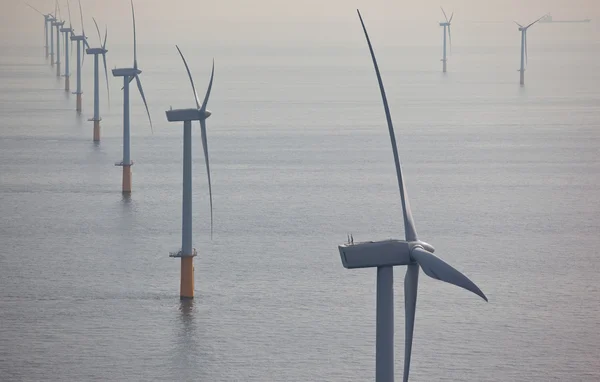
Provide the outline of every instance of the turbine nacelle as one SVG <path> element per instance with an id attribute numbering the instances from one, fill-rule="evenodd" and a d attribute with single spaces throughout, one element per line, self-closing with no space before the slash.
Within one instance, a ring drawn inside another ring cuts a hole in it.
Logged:
<path id="1" fill-rule="evenodd" d="M 416 248 L 421 248 L 432 253 L 435 251 L 434 247 L 427 243 L 420 241 L 415 241 L 409 242 L 404 240 L 388 239 L 389 240 L 348 243 L 338 246 L 343 266 L 348 269 L 377 267 L 388 266 L 397 266 L 414 264 L 415 260 L 411 256 L 411 251 Z"/>
<path id="2" fill-rule="evenodd" d="M 65 21 L 56 21 L 56 18 L 55 21 L 52 21 L 52 26 L 58 26 L 62 27 L 65 23 Z"/>
<path id="3" fill-rule="evenodd" d="M 108 50 L 103 48 L 88 48 L 87 50 L 86 48 L 86 53 L 89 54 L 104 54 L 109 51 Z M 79 37 L 81 36 L 76 36 Z"/>
<path id="4" fill-rule="evenodd" d="M 440 22 L 439 25 L 442 26 L 450 26 L 450 23 L 448 22 Z"/>
<path id="5" fill-rule="evenodd" d="M 141 69 L 135 68 L 115 68 L 117 69 L 112 69 L 112 72 L 113 76 L 118 77 L 126 77 L 126 76 L 130 77 L 134 77 L 142 73 Z"/>
<path id="6" fill-rule="evenodd" d="M 69 27 L 70 28 L 62 28 L 61 27 L 60 32 L 67 33 L 65 32 L 73 33 L 74 31 L 73 29 Z"/>
<path id="7" fill-rule="evenodd" d="M 207 120 L 206 119 L 211 116 L 211 112 L 207 110 L 203 111 L 195 108 L 190 108 L 186 109 L 173 109 L 166 111 L 167 120 L 170 122 L 195 121 Z"/>
<path id="8" fill-rule="evenodd" d="M 87 40 L 87 36 L 83 35 L 71 35 L 70 39 L 73 41 L 83 41 Z M 87 50 L 86 51 L 87 53 Z"/>

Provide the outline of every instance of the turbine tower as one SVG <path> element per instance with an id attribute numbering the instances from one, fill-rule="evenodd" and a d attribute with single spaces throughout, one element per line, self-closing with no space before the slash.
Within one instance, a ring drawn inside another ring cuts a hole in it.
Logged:
<path id="1" fill-rule="evenodd" d="M 531 26 L 535 24 L 547 15 L 544 15 L 535 21 L 524 27 L 524 26 L 515 21 L 514 22 L 518 25 L 518 29 L 521 33 L 521 48 L 520 69 L 519 68 L 520 75 L 520 85 L 523 86 L 524 84 L 524 76 L 525 68 L 527 60 L 527 31 Z"/>
<path id="2" fill-rule="evenodd" d="M 190 80 L 196 103 L 196 108 L 170 110 L 165 112 L 168 122 L 183 122 L 184 132 L 183 163 L 183 191 L 182 214 L 182 249 L 178 252 L 169 254 L 173 257 L 181 257 L 180 299 L 192 299 L 194 295 L 194 274 L 193 257 L 197 255 L 196 249 L 192 247 L 192 134 L 191 127 L 192 121 L 200 121 L 201 134 L 208 180 L 211 220 L 211 239 L 213 226 L 212 193 L 206 131 L 206 120 L 212 113 L 206 109 L 212 86 L 214 74 L 214 59 L 208 88 L 203 103 L 200 104 L 191 73 L 181 50 L 176 46 L 186 68 Z"/>
<path id="3" fill-rule="evenodd" d="M 65 22 L 66 21 L 61 21 L 55 20 L 52 24 L 56 29 L 56 63 L 55 61 L 56 67 L 56 76 L 60 78 L 60 38 L 61 38 L 60 34 L 60 30 L 63 26 Z"/>
<path id="4" fill-rule="evenodd" d="M 46 60 L 49 56 L 49 44 L 48 37 L 49 39 L 48 28 L 48 24 L 55 20 L 52 14 L 44 14 L 40 11 L 31 5 L 27 3 L 25 3 L 26 5 L 44 17 L 44 31 L 45 47 L 44 45 L 45 50 L 45 54 Z"/>
<path id="5" fill-rule="evenodd" d="M 81 5 L 81 1 L 79 0 L 79 6 L 81 21 L 81 26 L 82 30 L 81 35 L 71 35 L 71 41 L 76 41 L 77 51 L 77 61 L 76 92 L 72 93 L 77 95 L 76 100 L 76 111 L 81 113 L 82 109 L 82 100 L 81 77 L 81 70 L 83 62 L 85 55 L 82 55 L 82 48 L 89 48 L 89 44 L 87 42 L 87 38 L 85 34 L 83 18 Z"/>
<path id="6" fill-rule="evenodd" d="M 418 239 L 405 187 L 390 113 L 384 88 L 378 66 L 368 34 L 360 13 L 358 12 L 378 80 L 391 141 L 403 213 L 405 233 L 405 240 L 387 240 L 375 242 L 371 241 L 358 243 L 351 242 L 338 246 L 343 266 L 347 269 L 377 267 L 376 330 L 376 382 L 390 382 L 394 380 L 394 353 L 393 266 L 406 265 L 407 271 L 404 284 L 405 298 L 405 342 L 404 381 L 408 381 L 417 295 L 419 267 L 430 277 L 464 288 L 478 295 L 487 301 L 486 297 L 476 285 L 461 273 L 434 255 L 434 247 Z"/>
<path id="7" fill-rule="evenodd" d="M 70 88 L 70 82 L 69 59 L 69 44 L 70 38 L 74 31 L 72 27 L 71 20 L 70 6 L 68 0 L 67 0 L 67 4 L 69 17 L 69 27 L 67 28 L 62 27 L 59 31 L 65 34 L 65 70 L 64 74 L 65 80 L 65 91 L 69 92 Z"/>
<path id="8" fill-rule="evenodd" d="M 448 40 L 449 38 L 450 49 L 451 51 L 451 27 L 450 29 L 452 19 L 453 17 L 453 11 L 452 13 L 449 20 L 444 10 L 440 7 L 444 15 L 446 22 L 440 22 L 439 25 L 443 27 L 443 57 L 441 61 L 443 62 L 443 72 L 446 73 L 447 69 L 447 57 L 446 50 L 447 52 L 446 43 L 446 31 L 447 29 Z"/>
<path id="9" fill-rule="evenodd" d="M 131 167 L 133 164 L 130 157 L 130 118 L 129 113 L 130 109 L 129 104 L 129 83 L 135 79 L 141 96 L 145 106 L 152 131 L 152 123 L 148 107 L 139 76 L 142 72 L 138 67 L 137 60 L 136 39 L 135 18 L 133 0 L 131 0 L 132 15 L 133 23 L 134 53 L 134 57 L 133 68 L 118 68 L 111 70 L 114 77 L 123 77 L 124 84 L 123 89 L 124 93 L 123 98 L 123 161 L 114 165 L 123 167 L 122 184 L 122 193 L 130 193 L 132 185 L 131 174 Z"/>
<path id="10" fill-rule="evenodd" d="M 101 119 L 99 109 L 99 57 L 97 56 L 102 55 L 106 81 L 108 102 L 110 105 L 110 99 L 108 79 L 106 60 L 106 55 L 107 51 L 106 47 L 107 33 L 107 29 L 105 29 L 105 33 L 104 42 L 102 40 L 96 20 L 93 18 L 94 23 L 96 28 L 101 46 L 100 48 L 89 48 L 89 44 L 86 50 L 86 54 L 94 55 L 94 114 L 93 118 L 87 120 L 94 122 L 93 135 L 93 142 L 100 142 L 100 123 Z M 77 98 L 80 99 L 80 94 Z"/>

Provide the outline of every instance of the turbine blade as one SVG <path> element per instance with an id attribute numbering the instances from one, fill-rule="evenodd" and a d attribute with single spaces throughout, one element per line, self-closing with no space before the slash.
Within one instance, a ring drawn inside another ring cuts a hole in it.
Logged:
<path id="1" fill-rule="evenodd" d="M 450 54 L 452 51 L 452 46 L 451 31 L 451 27 L 449 23 L 448 28 L 449 44 L 450 50 Z"/>
<path id="2" fill-rule="evenodd" d="M 416 261 L 423 270 L 429 277 L 455 285 L 477 294 L 487 302 L 488 300 L 484 293 L 469 279 L 460 272 L 430 252 L 420 247 L 414 247 L 410 253 L 411 257 Z"/>
<path id="3" fill-rule="evenodd" d="M 197 109 L 200 109 L 200 104 L 199 100 L 195 86 L 190 70 L 186 61 L 179 47 L 176 44 L 176 47 L 182 59 L 188 74 L 188 76 L 190 80 L 194 95 L 197 107 Z"/>
<path id="4" fill-rule="evenodd" d="M 442 7 L 440 7 L 444 15 L 446 22 L 448 22 L 448 18 L 445 12 Z"/>
<path id="5" fill-rule="evenodd" d="M 27 3 L 25 3 L 26 5 L 38 13 L 43 16 L 45 16 L 44 14 L 37 9 L 31 5 Z"/>
<path id="6" fill-rule="evenodd" d="M 213 61 L 211 74 L 211 77 L 209 82 L 209 86 L 208 87 L 207 92 L 203 101 L 202 106 L 200 110 L 203 112 L 207 110 L 206 109 L 207 104 L 211 91 L 213 82 L 214 74 L 214 58 Z"/>
<path id="7" fill-rule="evenodd" d="M 69 20 L 69 28 L 72 28 L 71 15 L 70 8 L 70 4 L 68 0 L 67 0 L 67 4 Z"/>
<path id="8" fill-rule="evenodd" d="M 406 241 L 414 241 L 418 240 L 408 199 L 403 179 L 402 171 L 399 159 L 394 131 L 390 112 L 383 84 L 376 59 L 374 53 L 367 31 L 359 11 L 357 10 L 368 45 L 376 73 L 382 98 L 387 121 L 394 158 L 403 212 Z"/>
<path id="9" fill-rule="evenodd" d="M 96 28 L 99 39 L 100 45 L 102 42 L 102 40 L 99 28 L 97 23 L 94 17 L 93 20 Z"/>
<path id="10" fill-rule="evenodd" d="M 207 143 L 206 126 L 206 119 L 202 118 L 200 120 L 201 130 L 201 134 L 203 147 L 206 166 L 208 181 L 209 192 L 210 208 L 211 233 L 211 240 L 213 235 L 213 212 L 212 191 L 211 180 L 209 160 Z"/>
<path id="11" fill-rule="evenodd" d="M 109 85 L 107 69 L 106 56 L 106 52 L 104 52 L 103 54 L 102 52 L 103 62 L 104 67 L 106 82 L 107 90 L 107 94 L 109 109 L 110 107 L 110 96 Z"/>
<path id="12" fill-rule="evenodd" d="M 134 47 L 134 68 L 137 69 L 137 56 L 136 37 L 136 31 L 135 16 L 134 9 L 133 0 L 131 0 L 132 15 L 133 23 L 133 27 Z"/>
<path id="13" fill-rule="evenodd" d="M 152 133 L 153 133 L 153 127 L 149 111 L 145 96 L 143 90 L 141 82 L 138 75 L 135 75 L 136 83 L 137 81 L 137 86 L 145 106 L 149 120 Z"/>
<path id="14" fill-rule="evenodd" d="M 546 16 L 547 15 L 543 15 L 543 16 L 539 18 L 530 24 L 525 27 L 525 29 L 529 28 L 530 27 L 538 22 Z"/>
<path id="15" fill-rule="evenodd" d="M 107 27 L 105 27 L 105 31 L 104 42 L 102 44 L 102 49 L 105 49 L 107 38 Z"/>
<path id="16" fill-rule="evenodd" d="M 516 21 L 512 21 L 521 28 L 523 28 L 523 26 L 517 22 Z"/>
<path id="17" fill-rule="evenodd" d="M 80 14 L 81 24 L 82 31 L 82 35 L 85 36 L 84 27 L 84 21 L 83 17 L 81 4 L 81 0 L 78 0 Z"/>
<path id="18" fill-rule="evenodd" d="M 405 353 L 404 366 L 403 381 L 408 382 L 409 375 L 412 345 L 417 297 L 419 266 L 416 264 L 410 264 L 407 268 L 404 282 L 405 304 Z"/>
<path id="19" fill-rule="evenodd" d="M 453 11 L 452 13 L 449 20 L 448 21 L 449 25 L 452 21 L 453 17 Z"/>

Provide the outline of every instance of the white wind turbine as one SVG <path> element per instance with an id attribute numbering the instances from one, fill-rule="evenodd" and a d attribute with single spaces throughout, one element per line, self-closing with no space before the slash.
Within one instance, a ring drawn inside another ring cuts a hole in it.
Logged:
<path id="1" fill-rule="evenodd" d="M 183 122 L 184 131 L 183 170 L 183 191 L 182 214 L 182 248 L 179 252 L 171 253 L 170 257 L 181 257 L 180 299 L 194 298 L 194 275 L 193 258 L 198 253 L 192 246 L 192 134 L 191 127 L 192 121 L 200 121 L 201 135 L 207 172 L 210 203 L 211 227 L 211 236 L 212 238 L 213 221 L 212 192 L 206 130 L 206 119 L 212 115 L 206 108 L 212 87 L 214 74 L 214 59 L 208 88 L 204 100 L 200 103 L 189 67 L 180 49 L 176 46 L 186 68 L 195 98 L 196 108 L 182 109 L 171 109 L 165 112 L 168 122 Z"/>
<path id="2" fill-rule="evenodd" d="M 430 277 L 464 288 L 478 295 L 487 301 L 486 297 L 476 285 L 461 273 L 434 255 L 434 247 L 418 239 L 405 187 L 390 113 L 383 84 L 373 49 L 360 13 L 358 13 L 371 55 L 378 81 L 387 121 L 395 164 L 404 218 L 405 240 L 387 240 L 375 242 L 349 243 L 338 246 L 343 266 L 347 269 L 377 267 L 376 358 L 376 382 L 389 382 L 394 380 L 394 359 L 393 266 L 406 265 L 407 271 L 404 284 L 405 298 L 405 343 L 404 382 L 408 381 L 416 306 L 419 266 Z"/>
<path id="3" fill-rule="evenodd" d="M 56 11 L 55 12 L 55 21 L 52 22 L 51 25 L 56 28 L 56 59 L 55 63 L 57 68 L 56 75 L 58 77 L 60 77 L 60 37 L 61 39 L 60 33 L 60 29 L 64 26 L 65 21 L 59 21 L 58 17 L 60 17 L 60 9 L 57 0 L 55 6 Z"/>
<path id="4" fill-rule="evenodd" d="M 46 60 L 49 56 L 49 39 L 48 26 L 49 22 L 50 24 L 55 20 L 52 14 L 48 13 L 49 14 L 44 14 L 40 11 L 31 5 L 27 3 L 25 3 L 26 5 L 44 17 L 44 31 L 45 47 L 44 45 L 45 50 L 45 54 Z"/>
<path id="5" fill-rule="evenodd" d="M 443 70 L 444 74 L 447 70 L 446 71 L 447 63 L 447 57 L 446 50 L 447 52 L 446 43 L 446 31 L 447 29 L 448 40 L 449 38 L 450 51 L 452 46 L 451 41 L 451 27 L 450 29 L 452 19 L 453 17 L 453 11 L 452 13 L 449 20 L 444 10 L 440 7 L 443 13 L 446 20 L 446 22 L 440 22 L 439 25 L 444 27 L 443 28 L 443 57 L 441 61 L 443 62 Z"/>
<path id="6" fill-rule="evenodd" d="M 123 103 L 123 161 L 114 165 L 123 167 L 122 188 L 122 193 L 130 193 L 132 184 L 131 179 L 131 167 L 133 164 L 130 157 L 130 118 L 129 113 L 130 109 L 129 104 L 129 83 L 135 79 L 141 96 L 145 106 L 149 120 L 151 129 L 152 129 L 152 123 L 148 107 L 139 76 L 142 72 L 138 67 L 137 58 L 136 39 L 135 18 L 133 1 L 131 0 L 132 15 L 133 23 L 134 53 L 134 57 L 133 68 L 118 68 L 111 70 L 114 77 L 123 77 L 124 81 L 123 92 L 124 90 Z"/>
<path id="7" fill-rule="evenodd" d="M 524 26 L 515 21 L 514 22 L 518 25 L 518 29 L 521 33 L 521 49 L 520 70 L 519 68 L 520 76 L 520 85 L 524 85 L 524 77 L 525 67 L 527 59 L 527 30 L 533 25 L 539 21 L 547 15 L 544 15 L 535 21 L 524 27 Z"/>
<path id="8" fill-rule="evenodd" d="M 81 35 L 71 35 L 71 41 L 76 41 L 77 49 L 77 63 L 76 90 L 75 94 L 77 95 L 76 104 L 76 111 L 81 113 L 82 107 L 82 100 L 81 77 L 81 69 L 84 60 L 85 54 L 82 55 L 82 49 L 86 47 L 89 48 L 89 44 L 87 42 L 87 36 L 85 35 L 83 17 L 81 5 L 81 1 L 79 0 L 79 6 L 81 21 L 81 29 L 82 27 Z"/>
<path id="9" fill-rule="evenodd" d="M 106 55 L 107 51 L 106 47 L 107 33 L 107 28 L 105 28 L 105 32 L 104 41 L 102 41 L 101 35 L 96 20 L 93 18 L 94 23 L 97 31 L 101 47 L 97 48 L 88 48 L 86 51 L 87 54 L 94 55 L 94 113 L 93 117 L 87 121 L 94 121 L 93 136 L 94 142 L 100 142 L 100 122 L 101 120 L 99 108 L 99 59 L 98 55 L 102 55 L 106 80 L 108 102 L 110 105 L 110 98 L 106 59 Z"/>
<path id="10" fill-rule="evenodd" d="M 74 32 L 71 21 L 70 5 L 68 0 L 67 0 L 67 4 L 69 19 L 69 28 L 62 27 L 59 31 L 65 34 L 65 67 L 64 71 L 65 83 L 65 91 L 69 92 L 70 88 L 70 84 L 69 55 L 69 47 L 71 39 L 70 37 Z"/>

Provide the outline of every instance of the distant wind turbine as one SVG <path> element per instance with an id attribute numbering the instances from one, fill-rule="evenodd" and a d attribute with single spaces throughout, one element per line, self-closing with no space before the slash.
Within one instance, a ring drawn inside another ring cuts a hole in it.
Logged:
<path id="1" fill-rule="evenodd" d="M 443 13 L 446 20 L 446 22 L 440 22 L 439 25 L 444 27 L 443 28 L 443 57 L 441 61 L 443 62 L 443 72 L 446 73 L 447 69 L 447 57 L 446 50 L 447 52 L 446 43 L 446 29 L 447 31 L 450 47 L 450 51 L 452 46 L 451 39 L 451 27 L 450 29 L 452 18 L 453 20 L 453 11 L 452 13 L 449 20 L 444 10 L 440 7 Z"/>
<path id="2" fill-rule="evenodd" d="M 434 247 L 418 239 L 407 195 L 397 149 L 390 111 L 378 66 L 367 31 L 359 11 L 358 13 L 370 52 L 377 77 L 387 121 L 395 164 L 403 214 L 405 233 L 405 240 L 390 240 L 344 244 L 338 246 L 343 266 L 347 269 L 377 267 L 376 330 L 376 382 L 390 382 L 394 380 L 394 331 L 393 266 L 404 265 L 408 267 L 404 283 L 405 299 L 405 356 L 403 381 L 408 382 L 416 306 L 419 266 L 430 277 L 464 288 L 487 300 L 482 291 L 471 281 L 461 273 L 434 255 Z"/>
<path id="3" fill-rule="evenodd" d="M 77 46 L 77 74 L 76 78 L 77 82 L 75 95 L 77 95 L 76 104 L 76 111 L 81 113 L 82 109 L 82 100 L 81 77 L 81 70 L 85 54 L 82 55 L 82 49 L 86 47 L 89 48 L 89 44 L 87 42 L 87 38 L 85 34 L 84 27 L 83 17 L 81 5 L 81 1 L 78 0 L 81 20 L 81 35 L 71 35 L 71 41 L 75 41 Z"/>
<path id="4" fill-rule="evenodd" d="M 67 5 L 69 17 L 69 27 L 67 28 L 62 27 L 59 31 L 65 34 L 65 70 L 64 74 L 65 80 L 65 91 L 69 92 L 70 88 L 70 84 L 69 55 L 69 49 L 71 38 L 70 38 L 74 31 L 72 27 L 71 19 L 70 6 L 69 1 L 67 0 Z"/>
<path id="5" fill-rule="evenodd" d="M 94 55 L 94 116 L 87 121 L 94 121 L 93 136 L 94 142 L 100 142 L 100 122 L 101 120 L 99 106 L 99 65 L 98 56 L 102 54 L 106 81 L 108 102 L 110 105 L 110 98 L 106 58 L 106 53 L 109 51 L 106 49 L 107 29 L 105 31 L 104 42 L 102 40 L 96 20 L 93 18 L 94 23 L 97 31 L 101 47 L 97 48 L 88 48 L 86 51 L 87 54 Z"/>
<path id="6" fill-rule="evenodd" d="M 180 299 L 194 298 L 194 275 L 193 258 L 198 253 L 192 246 L 192 134 L 191 127 L 192 121 L 200 121 L 201 134 L 208 180 L 210 203 L 211 225 L 211 239 L 213 226 L 212 193 L 206 131 L 206 119 L 211 116 L 211 112 L 206 109 L 212 86 L 214 74 L 214 59 L 208 88 L 203 103 L 200 104 L 191 73 L 181 50 L 176 46 L 186 68 L 190 80 L 196 103 L 196 108 L 170 110 L 166 111 L 167 121 L 172 122 L 183 122 L 184 129 L 183 172 L 182 230 L 182 250 L 176 253 L 171 253 L 170 257 L 181 257 Z"/>
<path id="7" fill-rule="evenodd" d="M 54 19 L 53 15 L 49 13 L 48 14 L 44 14 L 40 11 L 31 5 L 27 3 L 25 3 L 26 5 L 44 17 L 44 28 L 45 50 L 45 54 L 46 60 L 49 56 L 49 38 L 48 27 Z"/>
<path id="8" fill-rule="evenodd" d="M 63 26 L 65 22 L 66 21 L 59 21 L 58 17 L 60 17 L 60 10 L 59 6 L 57 0 L 55 4 L 56 13 L 55 11 L 56 19 L 53 23 L 52 21 L 52 26 L 56 27 L 56 60 L 55 62 L 57 67 L 56 76 L 59 77 L 61 76 L 60 71 L 60 30 Z"/>
<path id="9" fill-rule="evenodd" d="M 546 14 L 535 21 L 524 27 L 524 26 L 515 21 L 514 22 L 518 25 L 518 29 L 521 33 L 521 49 L 520 70 L 519 68 L 520 76 L 520 85 L 524 85 L 524 76 L 525 68 L 527 60 L 527 31 L 531 26 L 535 24 L 546 16 Z"/>
<path id="10" fill-rule="evenodd" d="M 137 58 L 135 17 L 133 1 L 131 0 L 132 15 L 133 23 L 134 53 L 134 57 L 133 68 L 118 68 L 111 70 L 114 77 L 123 77 L 124 81 L 123 112 L 123 161 L 114 165 L 123 167 L 122 188 L 122 193 L 130 193 L 132 188 L 131 173 L 131 167 L 133 164 L 130 157 L 130 118 L 129 113 L 130 109 L 129 104 L 129 83 L 135 79 L 141 96 L 145 106 L 152 131 L 152 123 L 148 107 L 139 76 L 142 72 L 138 67 Z"/>

